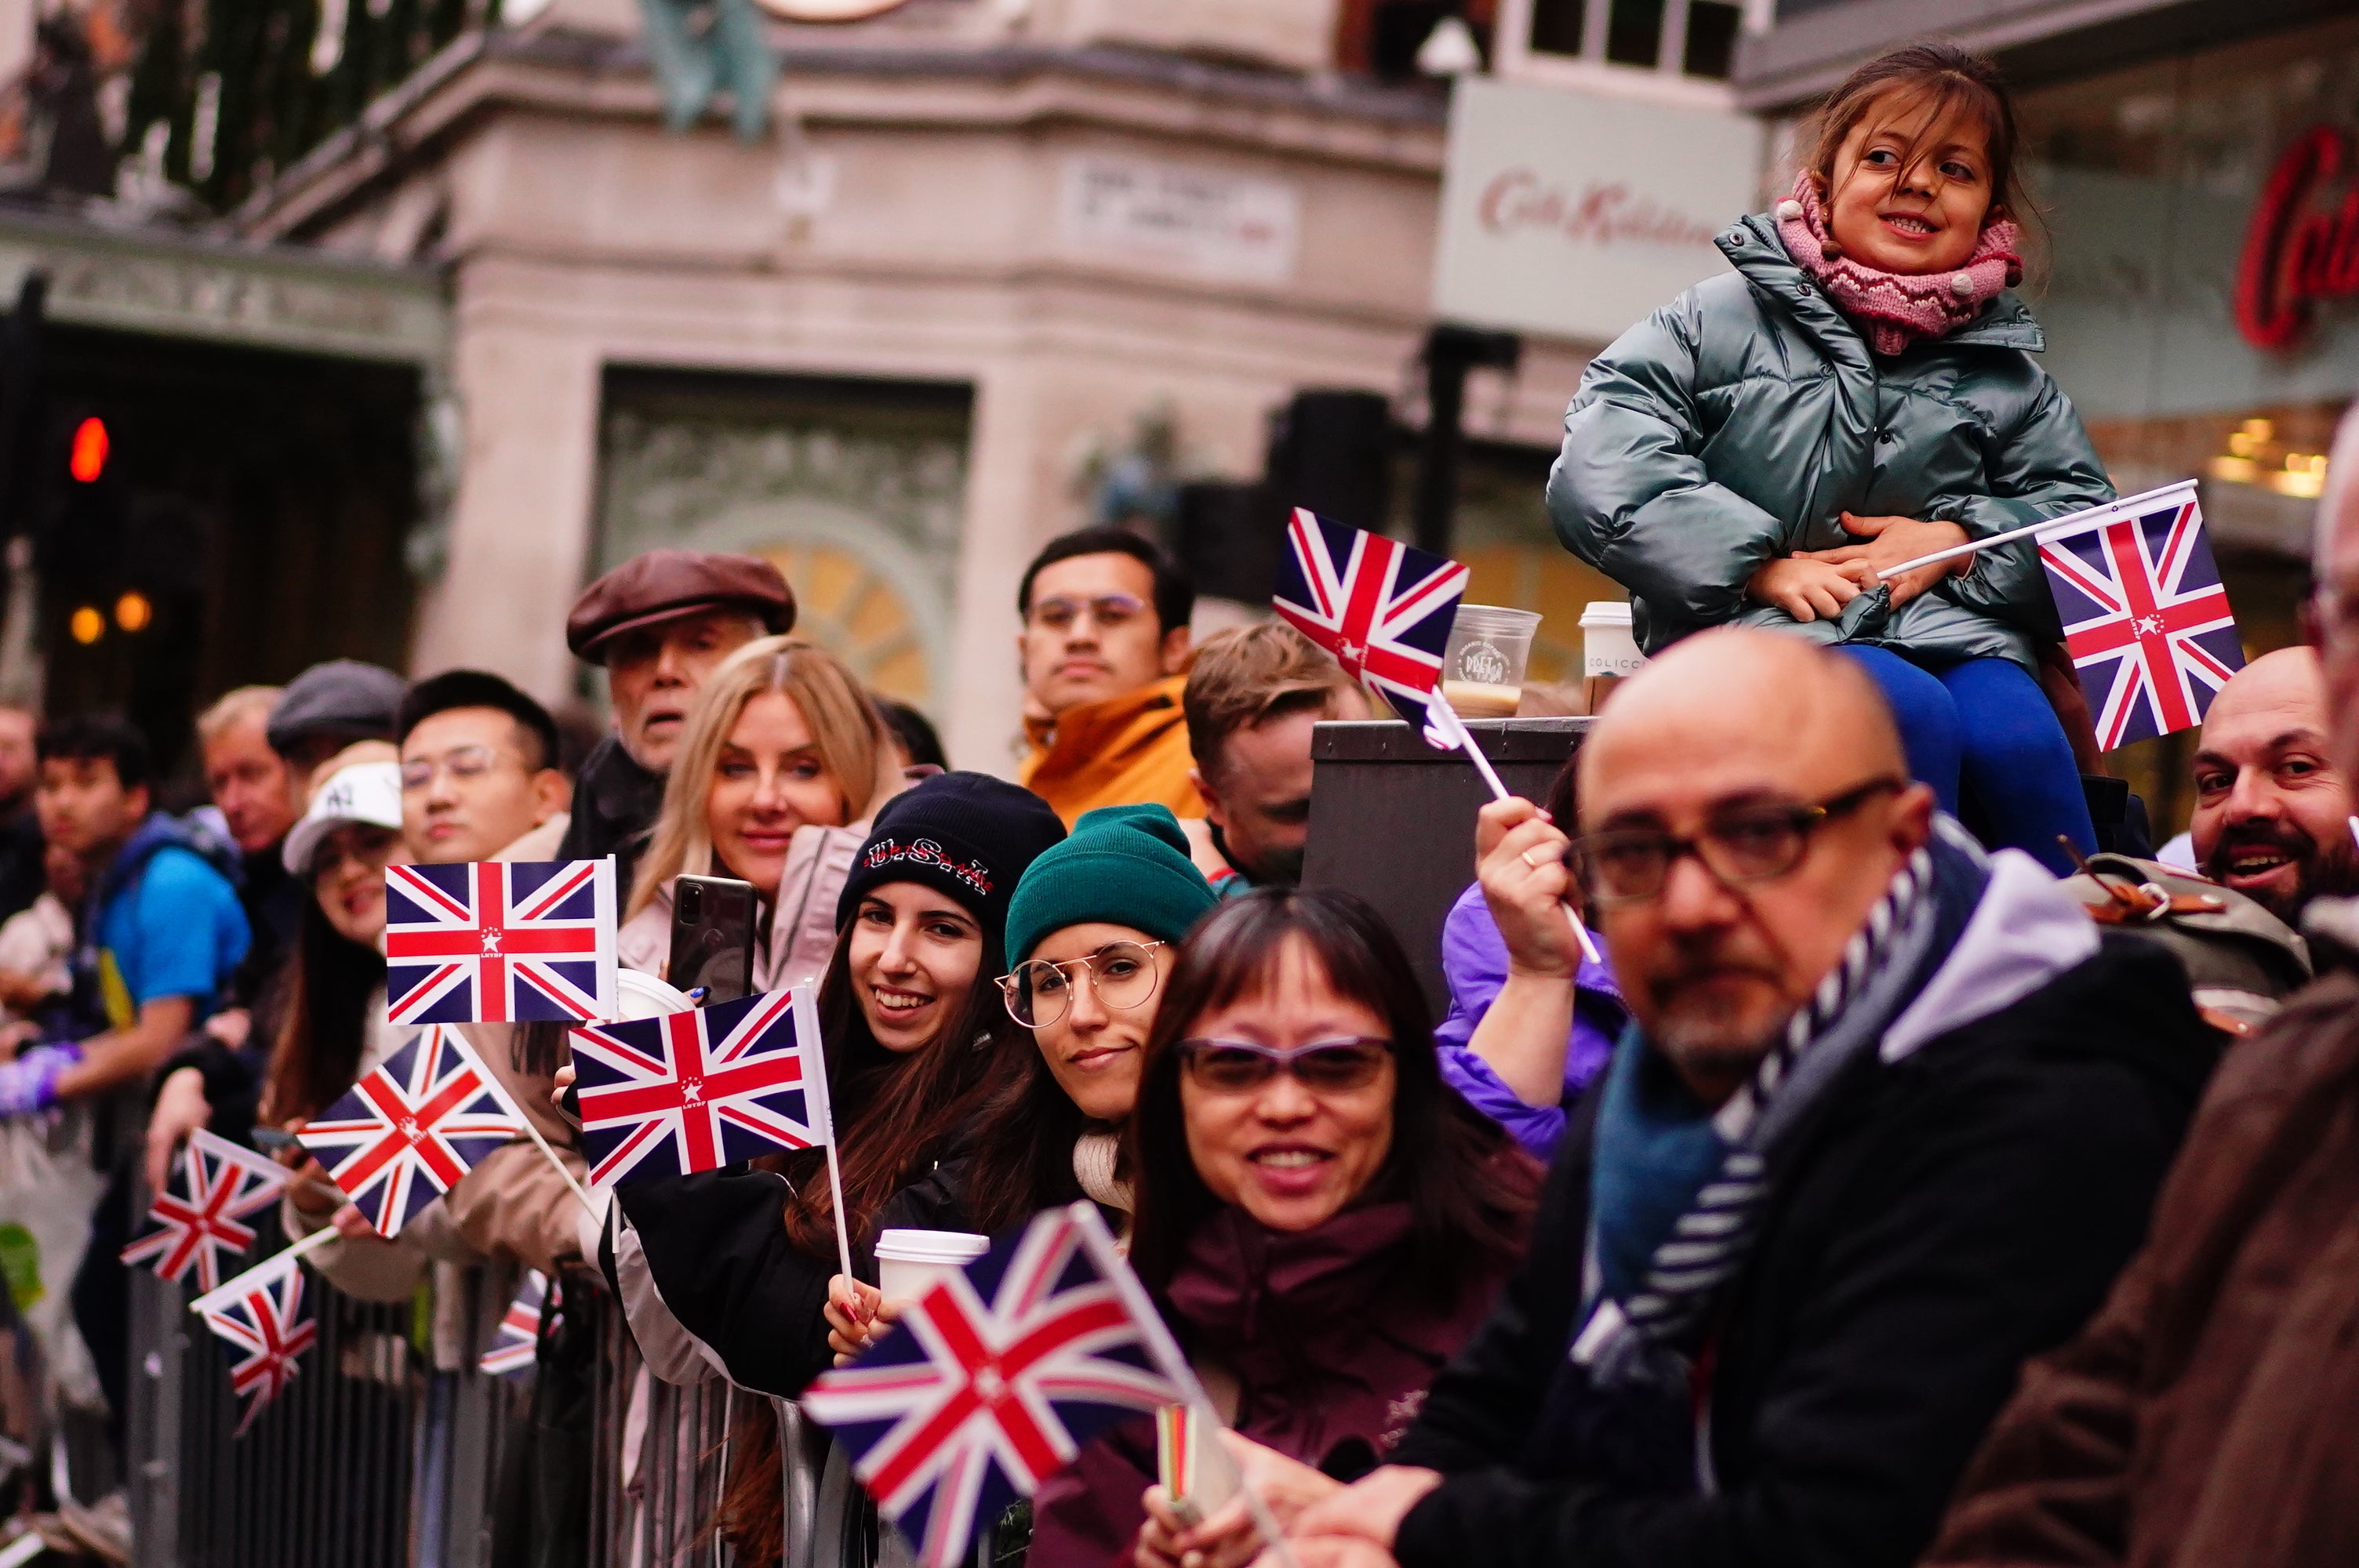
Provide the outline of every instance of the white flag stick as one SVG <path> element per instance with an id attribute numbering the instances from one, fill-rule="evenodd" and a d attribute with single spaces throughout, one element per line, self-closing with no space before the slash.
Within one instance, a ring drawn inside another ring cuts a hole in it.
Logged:
<path id="1" fill-rule="evenodd" d="M 2191 491 L 2197 481 L 2190 479 L 2075 513 L 1946 548 L 1881 569 L 1877 574 L 1878 580 L 1887 580 L 1915 570 L 2028 537 L 2054 537 L 2141 515 L 2178 491 Z"/>
<path id="2" fill-rule="evenodd" d="M 1148 1354 L 1165 1376 L 1180 1387 L 1190 1410 L 1211 1433 L 1225 1426 L 1162 1320 L 1150 1297 L 1120 1252 L 1093 1202 L 1084 1198 L 1069 1207 L 1085 1247 L 1100 1271 L 1113 1283 L 1146 1342 Z M 1265 1543 L 1285 1568 L 1300 1568 L 1299 1563 L 1263 1497 L 1239 1466 L 1241 1489 Z"/>
<path id="3" fill-rule="evenodd" d="M 1513 797 L 1453 708 L 1437 691 L 1427 697 L 1428 724 L 1426 737 L 1430 743 L 1459 749 L 1469 757 L 1494 793 L 1495 799 L 1503 801 Z M 1603 961 L 1586 926 L 1577 911 L 1568 903 L 1563 905 L 1586 960 L 1594 966 Z"/>
<path id="4" fill-rule="evenodd" d="M 455 1026 L 444 1025 L 451 1030 L 453 1044 L 463 1057 L 475 1067 L 479 1076 L 507 1114 L 518 1121 L 533 1143 L 540 1151 L 586 1212 L 595 1218 L 603 1214 L 528 1116 L 508 1093 L 504 1084 Z"/>
<path id="5" fill-rule="evenodd" d="M 805 1051 L 806 1101 L 814 1129 L 823 1130 L 841 1271 L 848 1281 L 853 1279 L 835 1131 L 826 1075 L 824 1053 L 816 1011 L 815 988 L 805 986 L 793 990 L 792 1002 L 799 1049 Z"/>
<path id="6" fill-rule="evenodd" d="M 337 1239 L 341 1234 L 331 1224 L 296 1241 L 260 1263 L 191 1301 L 188 1310 L 200 1315 L 222 1303 L 237 1299 L 252 1287 L 247 1283 L 256 1276 L 278 1271 L 287 1263 Z"/>

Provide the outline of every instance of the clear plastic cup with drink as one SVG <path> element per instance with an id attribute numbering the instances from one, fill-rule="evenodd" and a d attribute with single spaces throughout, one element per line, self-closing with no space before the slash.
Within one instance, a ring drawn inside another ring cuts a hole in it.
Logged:
<path id="1" fill-rule="evenodd" d="M 1534 634 L 1542 619 L 1540 613 L 1501 607 L 1461 604 L 1443 653 L 1441 695 L 1462 719 L 1512 718 L 1519 704 Z"/>

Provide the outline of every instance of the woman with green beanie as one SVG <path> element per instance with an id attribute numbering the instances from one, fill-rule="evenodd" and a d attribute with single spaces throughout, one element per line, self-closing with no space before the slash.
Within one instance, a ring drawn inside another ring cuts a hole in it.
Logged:
<path id="1" fill-rule="evenodd" d="M 1131 1198 L 1117 1151 L 1137 1092 L 1146 1042 L 1177 946 L 1218 899 L 1190 859 L 1184 832 L 1167 807 L 1142 804 L 1085 813 L 1068 838 L 1033 860 L 1016 889 L 1007 914 L 1006 950 L 1014 968 L 997 981 L 1008 1013 L 1034 1043 L 976 1119 L 962 1154 L 886 1203 L 877 1227 L 1002 1233 L 1042 1208 L 1087 1196 L 1098 1203 L 1119 1230 L 1126 1227 Z M 837 1280 L 830 1296 L 831 1342 L 841 1354 L 858 1348 L 892 1314 L 870 1283 Z"/>

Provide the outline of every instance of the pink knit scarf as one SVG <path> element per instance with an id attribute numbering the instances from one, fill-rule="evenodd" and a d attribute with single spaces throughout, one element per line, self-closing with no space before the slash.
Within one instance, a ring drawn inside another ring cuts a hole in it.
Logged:
<path id="1" fill-rule="evenodd" d="M 1955 271 L 1919 275 L 1897 274 L 1872 268 L 1841 254 L 1831 239 L 1815 178 L 1808 169 L 1798 176 L 1791 196 L 1777 204 L 1775 212 L 1781 238 L 1792 260 L 1819 280 L 1836 305 L 1857 322 L 1875 354 L 1896 356 L 1916 340 L 1941 337 L 1973 319 L 2003 289 L 2021 281 L 2021 261 L 2015 249 L 2020 233 L 2015 222 L 2002 220 L 1985 224 L 1965 265 Z"/>

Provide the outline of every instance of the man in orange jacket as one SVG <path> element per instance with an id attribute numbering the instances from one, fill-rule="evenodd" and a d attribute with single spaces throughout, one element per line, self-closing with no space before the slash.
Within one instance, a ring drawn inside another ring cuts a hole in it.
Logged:
<path id="1" fill-rule="evenodd" d="M 1193 587 L 1154 543 L 1121 529 L 1101 527 L 1069 534 L 1050 542 L 1027 568 L 1019 589 L 1018 608 L 1024 622 L 1016 641 L 1027 688 L 1027 732 L 1032 747 L 1019 777 L 1069 825 L 1096 806 L 1147 803 L 1165 805 L 1181 818 L 1202 816 L 1204 806 L 1189 777 L 1192 765 L 1180 699 L 1190 656 Z"/>

